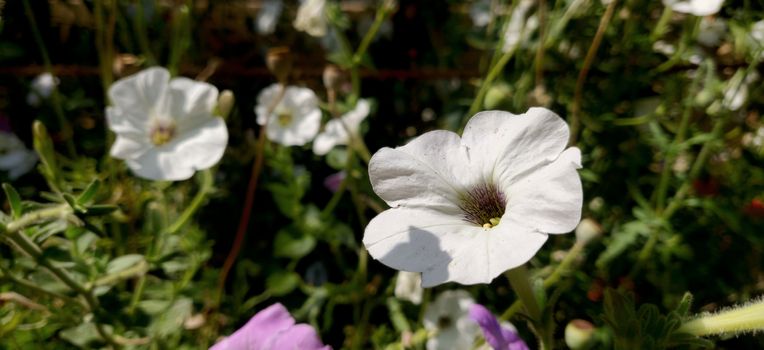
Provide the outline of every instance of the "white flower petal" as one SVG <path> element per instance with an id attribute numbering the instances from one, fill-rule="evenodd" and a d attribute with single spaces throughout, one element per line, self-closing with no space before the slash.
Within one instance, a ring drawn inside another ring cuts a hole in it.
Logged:
<path id="1" fill-rule="evenodd" d="M 333 148 L 338 144 L 338 138 L 334 135 L 325 132 L 318 135 L 316 137 L 313 141 L 313 150 L 314 154 L 321 156 L 326 155 Z"/>
<path id="2" fill-rule="evenodd" d="M 138 176 L 153 180 L 165 180 L 176 181 L 188 179 L 198 170 L 206 169 L 217 163 L 223 155 L 228 139 L 227 129 L 224 120 L 218 117 L 196 128 L 176 137 L 169 143 L 159 147 L 152 148 L 138 158 L 126 160 L 128 165 Z"/>
<path id="3" fill-rule="evenodd" d="M 169 115 L 173 117 L 178 125 L 180 134 L 187 129 L 193 128 L 210 120 L 213 111 L 217 103 L 218 95 L 218 89 L 207 83 L 196 81 L 182 77 L 171 79 L 169 86 Z"/>
<path id="4" fill-rule="evenodd" d="M 127 134 L 121 133 L 123 134 L 118 134 L 110 150 L 110 155 L 115 158 L 122 159 L 134 159 L 139 157 L 148 151 L 152 148 L 150 141 L 140 139 L 134 135 Z"/>
<path id="5" fill-rule="evenodd" d="M 448 290 L 438 295 L 435 301 L 428 305 L 423 318 L 423 324 L 426 330 L 437 332 L 435 336 L 429 339 L 426 346 L 428 350 L 470 349 L 479 331 L 478 325 L 469 318 L 469 309 L 475 302 L 468 292 L 461 290 Z M 447 319 L 445 326 L 442 322 Z"/>
<path id="6" fill-rule="evenodd" d="M 326 35 L 328 26 L 325 12 L 326 0 L 304 0 L 300 5 L 295 19 L 293 23 L 294 27 L 299 31 L 305 31 L 310 35 L 316 37 L 321 37 Z"/>
<path id="7" fill-rule="evenodd" d="M 112 105 L 124 111 L 129 111 L 129 115 L 135 118 L 134 123 L 147 122 L 153 113 L 156 111 L 164 112 L 166 108 L 165 101 L 170 75 L 166 69 L 159 67 L 153 67 L 144 70 L 131 76 L 119 80 L 110 86 L 108 93 Z M 125 114 L 115 114 L 115 117 L 125 117 Z"/>
<path id="8" fill-rule="evenodd" d="M 569 148 L 562 153 L 557 160 L 534 173 L 513 184 L 509 188 L 507 208 L 504 217 L 510 217 L 517 221 L 526 223 L 535 229 L 548 233 L 566 233 L 572 231 L 580 221 L 583 198 L 582 184 L 576 170 L 581 167 L 580 150 L 576 148 Z"/>
<path id="9" fill-rule="evenodd" d="M 320 130 L 321 112 L 318 106 L 318 99 L 312 89 L 290 86 L 285 89 L 284 95 L 270 116 L 266 115 L 269 107 L 278 94 L 280 88 L 276 83 L 261 91 L 258 97 L 258 103 L 255 109 L 257 116 L 257 124 L 266 126 L 266 135 L 270 140 L 286 146 L 301 146 L 312 140 Z M 281 125 L 278 118 L 279 113 L 290 114 L 292 119 L 288 125 Z"/>
<path id="10" fill-rule="evenodd" d="M 256 27 L 259 34 L 272 34 L 274 31 L 278 22 L 278 19 L 281 14 L 283 6 L 282 0 L 266 0 L 262 2 L 262 6 L 257 14 L 256 21 Z"/>
<path id="11" fill-rule="evenodd" d="M 465 169 L 467 162 L 465 150 L 458 135 L 449 131 L 438 130 L 423 134 L 405 145 L 394 149 L 384 148 L 375 153 L 369 162 L 369 176 L 374 191 L 392 207 L 402 206 L 440 208 L 454 212 L 458 211 L 459 193 L 463 190 L 462 183 L 469 174 Z"/>
<path id="12" fill-rule="evenodd" d="M 484 174 L 492 174 L 494 181 L 498 181 L 502 188 L 507 188 L 512 182 L 516 181 L 527 174 L 555 160 L 565 148 L 569 137 L 568 125 L 556 113 L 544 108 L 531 108 L 525 114 L 519 115 L 498 111 L 489 111 L 476 114 L 466 125 L 463 137 L 463 144 L 469 148 L 470 161 L 476 166 L 481 167 L 478 171 Z"/>
<path id="13" fill-rule="evenodd" d="M 421 285 L 421 274 L 413 272 L 400 271 L 397 276 L 394 294 L 398 299 L 407 300 L 417 305 L 422 302 L 423 289 Z"/>

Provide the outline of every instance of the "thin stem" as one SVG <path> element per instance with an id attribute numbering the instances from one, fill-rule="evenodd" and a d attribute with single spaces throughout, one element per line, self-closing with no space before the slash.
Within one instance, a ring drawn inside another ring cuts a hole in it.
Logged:
<path id="1" fill-rule="evenodd" d="M 189 205 L 169 228 L 163 234 L 173 234 L 180 230 L 191 218 L 201 206 L 207 196 L 211 193 L 213 186 L 213 177 L 210 168 L 199 172 L 201 179 L 201 184 L 199 189 Z"/>
<path id="2" fill-rule="evenodd" d="M 546 0 L 538 0 L 538 11 L 539 29 L 540 33 L 539 42 L 536 53 L 534 61 L 535 71 L 535 82 L 537 86 L 543 85 L 543 62 L 545 46 L 544 44 L 547 30 L 546 26 L 547 13 L 546 4 Z"/>
<path id="3" fill-rule="evenodd" d="M 243 208 L 234 242 L 221 270 L 218 282 L 218 287 L 217 304 L 220 304 L 225 287 L 225 283 L 228 275 L 235 262 L 245 238 L 246 232 L 250 219 L 259 177 L 263 167 L 265 145 L 267 138 L 266 132 L 268 121 L 260 127 L 255 157 L 248 185 Z M 286 88 L 284 83 L 280 83 L 278 93 L 275 99 L 271 102 L 266 111 L 267 119 L 271 117 L 273 112 L 285 94 Z"/>
<path id="4" fill-rule="evenodd" d="M 530 284 L 530 277 L 527 268 L 523 265 L 519 266 L 506 272 L 506 275 L 509 280 L 512 287 L 515 291 L 525 307 L 530 317 L 534 322 L 539 323 L 541 322 L 541 311 L 537 300 Z"/>
<path id="5" fill-rule="evenodd" d="M 472 104 L 467 114 L 468 116 L 475 115 L 481 107 L 486 94 L 492 83 L 500 73 L 513 55 L 515 50 L 507 50 L 491 68 L 485 79 L 482 82 L 477 95 Z"/>
<path id="6" fill-rule="evenodd" d="M 378 9 L 376 13 L 375 20 L 363 38 L 353 57 L 353 66 L 359 66 L 367 49 L 375 37 L 379 29 L 388 15 L 392 12 L 393 6 L 387 2 L 384 2 Z"/>
<path id="7" fill-rule="evenodd" d="M 66 119 L 61 102 L 61 97 L 56 83 L 54 82 L 51 95 L 52 103 L 55 115 L 56 115 L 62 137 L 66 142 L 67 153 L 71 157 L 76 156 L 76 151 L 73 139 L 73 132 L 71 126 Z M 46 72 L 55 78 L 53 74 L 52 62 L 49 55 L 37 25 L 34 13 L 28 0 L 23 0 L 24 10 L 28 21 L 36 44 L 40 52 Z"/>
<path id="8" fill-rule="evenodd" d="M 23 215 L 18 219 L 8 223 L 5 227 L 6 233 L 14 233 L 28 226 L 45 220 L 63 218 L 72 213 L 71 207 L 67 204 L 59 205 L 34 211 Z"/>
<path id="9" fill-rule="evenodd" d="M 617 0 L 611 1 L 602 17 L 598 28 L 594 38 L 585 58 L 584 62 L 576 82 L 570 125 L 570 145 L 575 145 L 577 141 L 579 131 L 580 131 L 581 118 L 580 114 L 583 95 L 583 88 L 590 68 L 594 60 L 597 51 L 603 38 L 608 25 L 613 15 Z"/>
<path id="10" fill-rule="evenodd" d="M 137 35 L 138 43 L 141 49 L 142 54 L 146 59 L 148 65 L 155 65 L 156 61 L 151 51 L 148 38 L 145 22 L 145 15 L 142 1 L 138 0 L 134 1 L 135 11 L 135 16 L 133 16 L 133 27 Z"/>

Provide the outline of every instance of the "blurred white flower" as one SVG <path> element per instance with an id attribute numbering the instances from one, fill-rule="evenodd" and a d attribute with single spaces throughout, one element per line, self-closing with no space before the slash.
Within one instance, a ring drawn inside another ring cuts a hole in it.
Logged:
<path id="1" fill-rule="evenodd" d="M 337 145 L 347 145 L 350 141 L 352 137 L 360 137 L 359 132 L 359 128 L 362 121 L 368 116 L 370 109 L 370 103 L 366 99 L 362 99 L 357 102 L 356 107 L 339 118 L 334 118 L 327 122 L 324 131 L 317 135 L 313 143 L 313 150 L 316 155 L 326 155 L 331 149 Z"/>
<path id="2" fill-rule="evenodd" d="M 321 111 L 318 105 L 318 99 L 311 89 L 293 86 L 286 87 L 283 97 L 274 109 L 270 116 L 266 115 L 268 108 L 279 93 L 279 84 L 273 84 L 261 92 L 257 98 L 258 103 L 255 109 L 258 124 L 266 127 L 266 135 L 272 141 L 287 146 L 301 146 L 311 141 L 319 131 L 321 119 Z"/>
<path id="3" fill-rule="evenodd" d="M 703 17 L 700 22 L 697 40 L 700 44 L 710 47 L 718 46 L 721 42 L 727 32 L 727 26 L 726 21 L 721 18 Z"/>
<path id="4" fill-rule="evenodd" d="M 217 101 L 219 91 L 212 85 L 181 77 L 170 79 L 169 71 L 160 67 L 151 67 L 131 76 L 119 80 L 110 86 L 108 93 L 112 106 L 106 108 L 107 119 L 109 127 L 117 136 L 110 152 L 111 156 L 125 160 L 129 168 L 138 176 L 146 179 L 175 181 L 188 179 L 198 170 L 210 168 L 220 160 L 227 144 L 228 136 L 227 128 L 223 119 L 212 114 Z"/>
<path id="5" fill-rule="evenodd" d="M 395 269 L 422 273 L 423 286 L 428 287 L 451 281 L 467 284 L 488 283 L 506 270 L 519 266 L 531 259 L 548 238 L 548 233 L 567 233 L 574 229 L 580 220 L 583 194 L 581 182 L 577 170 L 580 166 L 580 151 L 576 148 L 565 149 L 569 136 L 568 125 L 552 111 L 542 108 L 532 108 L 521 116 L 499 111 L 480 112 L 469 121 L 461 138 L 453 132 L 441 130 L 425 133 L 402 147 L 381 149 L 374 154 L 369 165 L 369 175 L 373 189 L 391 208 L 379 214 L 366 226 L 363 241 L 372 257 Z"/>
<path id="6" fill-rule="evenodd" d="M 301 3 L 298 9 L 296 17 L 293 23 L 294 27 L 299 31 L 303 31 L 314 37 L 321 37 L 326 34 L 328 25 L 325 11 L 326 5 L 326 0 L 301 0 Z"/>
<path id="7" fill-rule="evenodd" d="M 436 334 L 427 340 L 426 346 L 427 350 L 471 349 L 474 341 L 479 332 L 479 326 L 469 316 L 469 309 L 475 302 L 469 294 L 469 293 L 463 290 L 450 290 L 442 293 L 437 297 L 435 301 L 429 304 L 425 312 L 423 320 L 424 328 Z"/>
<path id="8" fill-rule="evenodd" d="M 395 297 L 403 300 L 407 300 L 417 305 L 421 303 L 422 299 L 423 289 L 421 285 L 421 274 L 413 272 L 401 271 L 397 275 L 394 293 Z"/>
<path id="9" fill-rule="evenodd" d="M 477 0 L 472 2 L 469 8 L 469 13 L 475 27 L 483 27 L 487 26 L 490 21 L 492 16 L 491 11 L 491 0 Z"/>
<path id="10" fill-rule="evenodd" d="M 731 79 L 727 81 L 724 88 L 722 104 L 723 107 L 731 111 L 735 111 L 741 108 L 748 98 L 749 92 L 749 85 L 758 80 L 758 75 L 754 72 L 751 74 L 745 75 L 743 69 L 740 69 Z"/>
<path id="11" fill-rule="evenodd" d="M 26 98 L 28 104 L 34 107 L 39 106 L 43 99 L 49 98 L 52 93 L 54 88 L 59 84 L 59 79 L 48 73 L 44 73 L 39 75 L 32 81 L 29 92 Z"/>
<path id="12" fill-rule="evenodd" d="M 662 40 L 658 40 L 654 42 L 652 47 L 654 51 L 663 54 L 667 56 L 671 56 L 676 52 L 676 48 L 674 45 Z"/>
<path id="13" fill-rule="evenodd" d="M 265 35 L 266 34 L 271 34 L 274 32 L 283 8 L 283 4 L 282 0 L 265 0 L 261 3 L 261 7 L 257 15 L 255 24 L 258 33 Z"/>
<path id="14" fill-rule="evenodd" d="M 601 236 L 602 234 L 602 228 L 596 220 L 589 218 L 584 218 L 575 229 L 576 241 L 585 244 Z"/>
<path id="15" fill-rule="evenodd" d="M 27 149 L 23 142 L 14 134 L 10 132 L 0 131 L 0 170 L 7 171 L 10 179 L 13 180 L 30 171 L 37 162 L 37 155 L 33 150 Z"/>
<path id="16" fill-rule="evenodd" d="M 764 20 L 759 20 L 752 25 L 750 32 L 750 34 L 754 40 L 756 40 L 760 46 L 764 46 Z"/>
<path id="17" fill-rule="evenodd" d="M 531 8 L 535 4 L 535 0 L 521 0 L 516 6 L 506 26 L 504 37 L 504 43 L 502 51 L 507 52 L 514 50 L 528 39 L 538 26 L 538 19 L 534 14 L 526 19 L 527 14 Z"/>
<path id="18" fill-rule="evenodd" d="M 689 0 L 685 1 L 669 0 L 663 0 L 664 6 L 670 7 L 674 11 L 681 13 L 691 14 L 697 16 L 707 16 L 715 14 L 719 12 L 725 0 Z"/>

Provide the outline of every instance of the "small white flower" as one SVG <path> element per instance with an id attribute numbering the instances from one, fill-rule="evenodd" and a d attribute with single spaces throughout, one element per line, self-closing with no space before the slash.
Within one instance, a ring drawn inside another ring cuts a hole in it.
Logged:
<path id="1" fill-rule="evenodd" d="M 492 16 L 491 9 L 491 0 L 476 0 L 470 5 L 469 10 L 469 14 L 472 20 L 475 27 L 483 27 L 487 26 L 490 21 Z"/>
<path id="2" fill-rule="evenodd" d="M 417 305 L 421 303 L 422 299 L 423 290 L 421 286 L 421 274 L 412 272 L 400 271 L 397 276 L 394 294 L 398 299 L 407 300 Z"/>
<path id="3" fill-rule="evenodd" d="M 506 26 L 504 37 L 504 43 L 502 51 L 505 52 L 513 51 L 524 42 L 528 39 L 538 26 L 538 18 L 534 15 L 526 19 L 526 15 L 536 2 L 532 0 L 521 0 L 517 5 L 512 14 Z"/>
<path id="4" fill-rule="evenodd" d="M 258 33 L 265 35 L 266 34 L 272 34 L 275 30 L 278 19 L 282 12 L 283 6 L 282 0 L 264 0 L 262 4 L 255 21 Z"/>
<path id="5" fill-rule="evenodd" d="M 27 95 L 27 103 L 32 106 L 36 107 L 39 106 L 43 99 L 49 98 L 52 93 L 54 88 L 59 84 L 59 79 L 48 73 L 44 73 L 37 76 L 32 82 L 30 91 Z"/>
<path id="6" fill-rule="evenodd" d="M 34 151 L 27 149 L 23 143 L 15 134 L 8 132 L 0 131 L 0 170 L 7 171 L 10 179 L 13 180 L 30 171 L 37 162 L 37 155 Z"/>
<path id="7" fill-rule="evenodd" d="M 326 0 L 302 0 L 295 19 L 293 23 L 294 27 L 299 31 L 303 31 L 314 37 L 321 37 L 326 35 L 328 25 L 325 11 L 326 5 Z"/>
<path id="8" fill-rule="evenodd" d="M 311 89 L 293 86 L 286 87 L 284 95 L 270 116 L 266 115 L 268 108 L 279 93 L 279 84 L 273 84 L 261 92 L 258 97 L 258 103 L 255 109 L 258 124 L 266 127 L 266 136 L 272 141 L 287 146 L 301 146 L 311 141 L 316 135 L 320 127 L 321 111 L 318 106 L 318 99 Z"/>
<path id="9" fill-rule="evenodd" d="M 106 109 L 107 119 L 110 129 L 116 133 L 116 139 L 110 151 L 112 157 L 125 160 L 129 168 L 138 176 L 146 179 L 175 181 L 188 179 L 198 170 L 210 168 L 218 162 L 224 153 L 228 138 L 227 128 L 223 119 L 212 114 L 217 101 L 219 91 L 212 85 L 181 77 L 170 79 L 169 71 L 160 67 L 151 67 L 131 76 L 119 80 L 110 86 L 108 94 L 113 105 Z"/>
<path id="10" fill-rule="evenodd" d="M 368 116 L 370 109 L 370 103 L 364 99 L 360 99 L 357 103 L 355 108 L 342 116 L 339 119 L 335 118 L 327 122 L 324 131 L 319 134 L 315 139 L 313 145 L 313 150 L 316 155 L 326 155 L 331 149 L 337 145 L 347 145 L 350 141 L 352 137 L 359 137 L 359 128 L 362 121 Z"/>
<path id="11" fill-rule="evenodd" d="M 567 233 L 574 229 L 580 220 L 583 192 L 577 170 L 580 166 L 580 151 L 576 148 L 565 149 L 569 135 L 568 126 L 558 115 L 544 108 L 532 108 L 521 116 L 499 111 L 480 112 L 469 121 L 461 138 L 453 132 L 440 130 L 423 134 L 402 147 L 381 149 L 370 159 L 369 174 L 373 189 L 391 208 L 372 219 L 365 230 L 363 241 L 372 257 L 395 269 L 422 273 L 423 287 L 429 287 L 450 281 L 466 284 L 488 283 L 503 272 L 527 262 L 547 240 L 549 233 Z"/>
<path id="12" fill-rule="evenodd" d="M 436 334 L 425 343 L 427 350 L 471 349 L 474 341 L 480 330 L 478 325 L 473 320 L 469 318 L 469 309 L 475 302 L 469 294 L 463 290 L 450 290 L 442 293 L 437 297 L 435 301 L 428 305 L 424 315 L 423 322 L 425 329 Z"/>
<path id="13" fill-rule="evenodd" d="M 725 0 L 689 0 L 685 1 L 667 0 L 663 0 L 664 6 L 670 7 L 674 11 L 681 13 L 691 14 L 697 16 L 707 16 L 715 14 L 719 12 Z"/>

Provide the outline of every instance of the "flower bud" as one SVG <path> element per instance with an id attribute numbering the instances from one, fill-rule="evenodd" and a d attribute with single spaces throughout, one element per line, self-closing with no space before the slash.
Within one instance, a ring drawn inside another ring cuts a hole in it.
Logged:
<path id="1" fill-rule="evenodd" d="M 292 58 L 289 47 L 278 47 L 269 49 L 266 55 L 266 65 L 271 72 L 277 79 L 280 83 L 284 84 L 286 83 L 292 68 Z"/>
<path id="2" fill-rule="evenodd" d="M 230 113 L 233 107 L 235 100 L 234 95 L 231 90 L 225 89 L 220 95 L 218 99 L 217 109 L 220 116 L 224 119 L 226 119 Z"/>
<path id="3" fill-rule="evenodd" d="M 575 319 L 570 321 L 565 328 L 564 335 L 565 342 L 568 347 L 573 350 L 586 349 L 590 347 L 593 341 L 593 335 L 596 328 L 594 326 L 591 322 L 580 319 Z"/>
<path id="4" fill-rule="evenodd" d="M 584 218 L 575 229 L 576 241 L 585 244 L 589 243 L 592 240 L 598 238 L 602 233 L 602 229 L 600 225 L 594 220 L 590 218 Z"/>
<path id="5" fill-rule="evenodd" d="M 487 92 L 484 101 L 484 107 L 487 109 L 495 109 L 500 106 L 508 103 L 512 95 L 512 92 L 509 86 L 505 83 L 498 83 L 491 86 Z"/>
<path id="6" fill-rule="evenodd" d="M 764 299 L 760 299 L 714 314 L 705 314 L 690 321 L 683 324 L 678 331 L 700 336 L 704 336 L 716 334 L 721 335 L 738 335 L 744 333 L 751 333 L 764 330 Z"/>
<path id="7" fill-rule="evenodd" d="M 342 80 L 342 73 L 339 68 L 335 65 L 327 65 L 324 69 L 322 79 L 323 77 L 323 83 L 325 87 L 328 91 L 332 90 L 337 91 L 340 87 Z"/>

